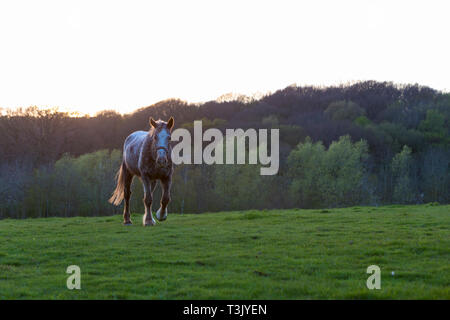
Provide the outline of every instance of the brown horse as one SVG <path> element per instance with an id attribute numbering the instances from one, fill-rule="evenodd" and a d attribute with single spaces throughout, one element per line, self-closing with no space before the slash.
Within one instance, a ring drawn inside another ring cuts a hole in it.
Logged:
<path id="1" fill-rule="evenodd" d="M 151 127 L 149 131 L 138 131 L 134 132 L 127 137 L 124 143 L 122 164 L 116 176 L 117 180 L 117 186 L 109 202 L 118 205 L 125 199 L 125 203 L 123 216 L 124 220 L 123 225 L 131 225 L 130 212 L 131 183 L 134 176 L 138 176 L 142 181 L 144 189 L 144 196 L 145 214 L 143 218 L 143 226 L 151 226 L 156 224 L 151 211 L 152 201 L 152 195 L 155 188 L 157 180 L 159 180 L 162 188 L 162 192 L 161 205 L 156 214 L 156 218 L 160 221 L 164 221 L 167 217 L 167 206 L 170 201 L 170 197 L 171 179 L 173 171 L 173 166 L 171 156 L 171 133 L 174 123 L 173 116 L 166 122 L 160 120 L 156 121 L 150 118 L 150 123 Z"/>

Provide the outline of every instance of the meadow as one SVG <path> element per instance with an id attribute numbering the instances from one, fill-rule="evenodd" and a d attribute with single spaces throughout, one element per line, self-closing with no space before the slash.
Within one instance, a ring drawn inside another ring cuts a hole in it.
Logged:
<path id="1" fill-rule="evenodd" d="M 11 219 L 0 220 L 0 299 L 450 299 L 450 205 L 427 204 L 411 206 L 357 207 L 334 209 L 304 210 L 300 209 L 282 210 L 242 211 L 196 214 L 179 214 L 169 213 L 168 220 L 153 227 L 144 228 L 141 223 L 142 214 L 132 214 L 133 226 L 123 226 L 121 216 L 59 218 Z M 381 269 L 381 290 L 369 290 L 366 286 L 367 275 L 366 270 L 369 265 L 378 265 Z M 77 264 L 81 269 L 81 290 L 68 290 L 66 267 Z"/>

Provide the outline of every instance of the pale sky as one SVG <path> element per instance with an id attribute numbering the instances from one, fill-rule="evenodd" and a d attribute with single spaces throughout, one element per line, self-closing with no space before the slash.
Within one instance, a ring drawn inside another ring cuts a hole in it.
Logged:
<path id="1" fill-rule="evenodd" d="M 399 83 L 417 83 L 446 91 L 450 90 L 450 1 L 342 1 L 279 1 L 210 0 L 202 1 L 110 1 L 70 1 L 0 0 L 0 108 L 26 107 L 33 105 L 92 113 L 100 110 L 111 109 L 124 113 L 172 97 L 194 102 L 211 100 L 230 92 L 243 94 L 266 93 L 294 84 L 328 85 L 360 80 L 393 81 Z"/>

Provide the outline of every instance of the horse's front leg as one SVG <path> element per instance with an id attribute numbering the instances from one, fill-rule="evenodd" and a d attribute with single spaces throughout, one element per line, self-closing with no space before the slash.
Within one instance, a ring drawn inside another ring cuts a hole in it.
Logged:
<path id="1" fill-rule="evenodd" d="M 143 176 L 142 180 L 144 189 L 144 198 L 143 200 L 145 208 L 145 213 L 143 217 L 143 225 L 146 226 L 151 226 L 156 224 L 155 220 L 153 218 L 151 210 L 152 202 L 152 185 L 151 180 Z"/>
<path id="2" fill-rule="evenodd" d="M 162 190 L 161 205 L 156 214 L 156 218 L 160 221 L 162 221 L 166 220 L 168 212 L 167 207 L 171 199 L 170 198 L 171 178 L 169 177 L 170 178 L 160 180 L 161 182 Z"/>

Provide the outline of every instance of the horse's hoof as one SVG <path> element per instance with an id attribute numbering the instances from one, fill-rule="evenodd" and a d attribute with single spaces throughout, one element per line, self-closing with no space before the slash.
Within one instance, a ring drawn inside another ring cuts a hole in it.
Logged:
<path id="1" fill-rule="evenodd" d="M 162 217 L 161 214 L 161 208 L 160 208 L 157 210 L 156 217 L 158 220 L 158 221 L 162 221 L 166 220 L 167 216 L 167 208 L 165 209 L 165 213 Z"/>
<path id="2" fill-rule="evenodd" d="M 132 222 L 130 221 L 126 222 L 124 222 L 123 225 L 126 226 L 131 226 L 132 224 Z"/>
<path id="3" fill-rule="evenodd" d="M 148 220 L 146 216 L 146 213 L 143 217 L 143 226 L 152 226 L 156 224 L 156 222 L 153 218 L 153 216 L 151 216 L 151 220 Z"/>

